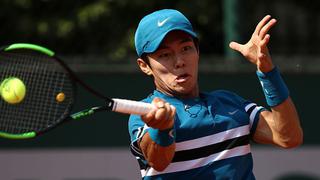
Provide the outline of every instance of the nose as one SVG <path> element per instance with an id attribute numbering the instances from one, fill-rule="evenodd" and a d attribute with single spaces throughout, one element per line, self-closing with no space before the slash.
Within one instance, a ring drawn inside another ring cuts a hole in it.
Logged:
<path id="1" fill-rule="evenodd" d="M 176 70 L 178 68 L 184 67 L 185 65 L 185 61 L 183 57 L 184 56 L 178 55 L 176 55 L 175 58 L 175 66 Z"/>

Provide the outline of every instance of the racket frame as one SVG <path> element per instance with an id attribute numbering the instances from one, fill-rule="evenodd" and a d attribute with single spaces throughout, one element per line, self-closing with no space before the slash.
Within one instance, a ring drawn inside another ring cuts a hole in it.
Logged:
<path id="1" fill-rule="evenodd" d="M 19 134 L 13 134 L 0 131 L 0 137 L 3 137 L 13 139 L 24 139 L 33 138 L 57 126 L 63 122 L 66 122 L 66 119 L 73 119 L 75 120 L 95 113 L 101 111 L 111 111 L 128 114 L 133 114 L 142 115 L 147 113 L 156 108 L 155 106 L 149 103 L 135 101 L 123 99 L 112 99 L 105 96 L 90 87 L 77 77 L 73 71 L 69 68 L 65 62 L 61 60 L 58 56 L 56 56 L 54 52 L 44 47 L 38 45 L 26 43 L 16 43 L 0 49 L 4 51 L 9 51 L 17 49 L 28 49 L 33 50 L 46 55 L 50 57 L 55 59 L 66 71 L 70 78 L 72 83 L 73 89 L 76 89 L 75 82 L 77 82 L 88 91 L 101 99 L 105 102 L 103 106 L 92 107 L 70 115 L 70 110 L 71 112 L 73 101 L 67 111 L 66 115 L 62 116 L 59 120 L 50 127 L 46 127 L 45 130 L 37 132 L 33 131 Z M 75 99 L 74 97 L 71 99 Z"/>

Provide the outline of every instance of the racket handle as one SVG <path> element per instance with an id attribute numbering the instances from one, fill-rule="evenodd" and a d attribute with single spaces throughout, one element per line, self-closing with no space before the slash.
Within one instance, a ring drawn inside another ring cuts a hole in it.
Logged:
<path id="1" fill-rule="evenodd" d="M 114 98 L 113 100 L 114 102 L 113 106 L 112 111 L 122 113 L 129 114 L 144 115 L 146 114 L 155 108 L 156 107 L 152 104 L 143 102 L 133 101 L 134 100 L 118 99 Z"/>

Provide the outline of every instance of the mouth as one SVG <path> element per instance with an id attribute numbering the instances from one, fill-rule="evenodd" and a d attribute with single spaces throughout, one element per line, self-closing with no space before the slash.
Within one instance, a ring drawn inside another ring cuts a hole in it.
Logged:
<path id="1" fill-rule="evenodd" d="M 184 74 L 177 76 L 177 78 L 175 80 L 176 82 L 181 83 L 186 82 L 191 76 L 188 74 Z"/>

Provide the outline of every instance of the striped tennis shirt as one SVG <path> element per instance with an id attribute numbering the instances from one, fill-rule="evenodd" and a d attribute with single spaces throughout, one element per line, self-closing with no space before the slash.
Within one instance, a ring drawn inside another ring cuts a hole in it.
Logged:
<path id="1" fill-rule="evenodd" d="M 153 98 L 158 97 L 163 99 L 176 107 L 175 125 L 176 135 L 176 146 L 174 158 L 170 164 L 162 171 L 157 171 L 149 166 L 140 149 L 137 142 L 148 130 L 149 127 L 141 120 L 140 116 L 135 115 L 131 115 L 129 121 L 129 132 L 131 139 L 131 151 L 139 163 L 142 179 L 146 180 L 153 179 L 173 179 L 177 180 L 194 179 L 255 179 L 252 171 L 253 164 L 250 146 L 250 141 L 256 128 L 260 113 L 264 108 L 244 99 L 237 95 L 231 92 L 222 90 L 214 91 L 210 93 L 200 93 L 199 98 L 187 99 L 180 99 L 166 95 L 160 92 L 155 90 L 150 96 L 143 100 L 145 102 L 151 102 Z"/>

